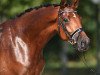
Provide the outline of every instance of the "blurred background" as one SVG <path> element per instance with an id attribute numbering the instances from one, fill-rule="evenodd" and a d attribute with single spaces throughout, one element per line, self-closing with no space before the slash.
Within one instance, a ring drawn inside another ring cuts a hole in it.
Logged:
<path id="1" fill-rule="evenodd" d="M 91 40 L 90 47 L 88 51 L 83 53 L 79 53 L 75 50 L 73 48 L 70 44 L 61 40 L 58 35 L 55 35 L 48 43 L 43 50 L 44 54 L 44 57 L 46 61 L 45 67 L 42 75 L 95 75 L 95 73 L 96 71 L 97 75 L 100 75 L 100 0 L 80 0 L 79 7 L 77 10 L 79 15 L 81 15 L 82 19 L 83 27 L 85 31 Z M 49 3 L 52 4 L 59 4 L 61 0 L 0 0 L 0 24 L 7 20 L 7 19 L 11 19 L 15 17 L 17 15 L 29 8 L 38 6 Z M 92 69 L 95 71 L 95 72 L 89 70 Z M 84 56 L 85 54 L 85 58 L 84 60 Z"/>

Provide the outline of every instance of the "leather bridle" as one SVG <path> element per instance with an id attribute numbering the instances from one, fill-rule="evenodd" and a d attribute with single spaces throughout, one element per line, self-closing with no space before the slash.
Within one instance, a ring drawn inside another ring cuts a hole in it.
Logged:
<path id="1" fill-rule="evenodd" d="M 64 13 L 73 12 L 78 12 L 76 11 L 64 11 L 60 9 L 58 13 L 58 32 L 60 35 L 60 28 L 61 26 L 63 30 L 66 35 L 67 37 L 68 35 L 69 40 L 68 41 L 73 45 L 75 45 L 77 42 L 78 38 L 80 34 L 83 30 L 82 28 L 78 28 L 76 31 L 71 34 L 70 34 L 66 28 L 65 24 L 69 22 L 69 20 L 67 18 L 68 21 L 65 21 L 62 17 L 63 12 Z"/>

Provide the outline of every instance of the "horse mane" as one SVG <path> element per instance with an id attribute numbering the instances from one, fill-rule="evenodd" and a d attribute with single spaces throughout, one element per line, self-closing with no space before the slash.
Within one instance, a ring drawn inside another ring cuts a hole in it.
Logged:
<path id="1" fill-rule="evenodd" d="M 27 9 L 23 12 L 17 15 L 16 17 L 20 17 L 28 12 L 30 12 L 35 9 L 36 10 L 37 10 L 43 7 L 47 7 L 52 6 L 56 7 L 60 5 L 58 4 L 45 4 L 35 7 Z"/>

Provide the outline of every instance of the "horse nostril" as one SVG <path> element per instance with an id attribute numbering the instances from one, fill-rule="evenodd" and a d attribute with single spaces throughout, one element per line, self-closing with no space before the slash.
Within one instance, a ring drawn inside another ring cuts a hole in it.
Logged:
<path id="1" fill-rule="evenodd" d="M 81 49 L 85 51 L 89 48 L 89 46 L 90 40 L 83 40 L 81 43 Z"/>
<path id="2" fill-rule="evenodd" d="M 86 43 L 82 41 L 81 43 L 81 47 L 84 48 L 86 44 Z"/>
<path id="3" fill-rule="evenodd" d="M 78 43 L 78 50 L 81 51 L 87 51 L 89 47 L 90 39 L 88 38 L 81 38 L 79 42 Z"/>

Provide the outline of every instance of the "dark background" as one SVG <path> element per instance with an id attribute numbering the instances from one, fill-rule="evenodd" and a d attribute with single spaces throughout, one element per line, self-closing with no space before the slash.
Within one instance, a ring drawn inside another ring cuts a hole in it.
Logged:
<path id="1" fill-rule="evenodd" d="M 84 63 L 84 55 L 83 57 L 82 53 L 77 53 L 70 44 L 61 40 L 58 35 L 55 35 L 48 43 L 43 50 L 44 54 L 44 55 L 46 62 L 45 68 L 43 72 L 43 75 L 95 75 L 94 72 L 90 71 L 91 68 L 95 70 L 95 72 L 99 73 L 100 71 L 100 38 L 100 0 L 80 0 L 79 7 L 77 10 L 79 15 L 83 16 L 82 17 L 82 19 L 83 27 L 85 31 L 89 37 L 91 41 L 89 50 L 83 54 L 85 54 L 86 61 Z M 19 14 L 25 10 L 32 7 L 40 6 L 42 4 L 48 4 L 46 3 L 55 4 L 59 4 L 60 2 L 60 0 L 0 0 L 0 23 L 2 23 L 7 20 L 10 19 L 14 18 L 17 14 Z M 88 68 L 87 66 L 88 64 Z M 99 2 L 96 2 L 97 1 Z"/>

